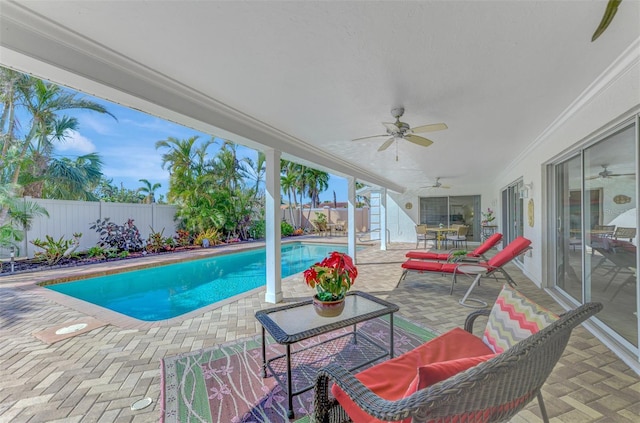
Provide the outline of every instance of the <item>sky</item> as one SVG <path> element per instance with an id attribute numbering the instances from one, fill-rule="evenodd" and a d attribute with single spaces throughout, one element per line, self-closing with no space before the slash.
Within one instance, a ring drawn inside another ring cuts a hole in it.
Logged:
<path id="1" fill-rule="evenodd" d="M 96 152 L 101 156 L 103 163 L 103 174 L 108 179 L 113 179 L 113 185 L 122 186 L 129 189 L 135 190 L 145 185 L 138 180 L 147 179 L 151 184 L 160 183 L 162 187 L 156 191 L 156 198 L 163 194 L 165 199 L 169 184 L 169 173 L 162 168 L 161 156 L 167 149 L 155 150 L 155 142 L 172 137 L 179 139 L 186 139 L 196 135 L 203 141 L 210 139 L 212 134 L 207 134 L 113 103 L 87 95 L 79 94 L 84 98 L 94 101 L 103 105 L 117 120 L 106 114 L 83 110 L 66 110 L 65 115 L 76 117 L 79 123 L 77 131 L 70 131 L 65 141 L 56 144 L 54 156 L 75 158 L 80 155 Z M 320 194 L 320 201 L 333 201 L 333 192 L 335 189 L 337 201 L 347 201 L 347 181 L 343 178 L 331 175 L 328 190 Z M 257 156 L 257 151 L 241 146 L 238 151 L 241 156 L 250 157 L 255 160 Z M 220 143 L 208 148 L 213 157 L 219 147 Z M 288 199 L 283 195 L 283 202 Z"/>

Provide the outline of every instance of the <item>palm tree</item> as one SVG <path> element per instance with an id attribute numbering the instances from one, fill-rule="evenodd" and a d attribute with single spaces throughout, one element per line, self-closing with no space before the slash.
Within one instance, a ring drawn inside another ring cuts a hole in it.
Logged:
<path id="1" fill-rule="evenodd" d="M 31 127 L 20 147 L 20 153 L 18 157 L 21 163 L 30 152 L 31 160 L 32 177 L 40 177 L 44 175 L 52 153 L 54 140 L 64 141 L 68 135 L 68 131 L 77 129 L 78 125 L 77 119 L 66 116 L 59 116 L 58 113 L 70 109 L 79 109 L 90 110 L 109 115 L 117 120 L 104 106 L 89 100 L 78 98 L 77 94 L 66 90 L 59 86 L 45 82 L 39 79 L 27 76 L 30 83 L 20 84 L 19 87 L 24 101 L 23 105 L 31 118 Z M 33 196 L 39 196 L 42 186 L 42 182 L 38 186 L 31 188 L 29 193 Z M 12 183 L 18 183 L 21 166 L 17 166 L 14 172 Z"/>
<path id="2" fill-rule="evenodd" d="M 265 182 L 266 168 L 266 157 L 263 152 L 258 152 L 257 160 L 254 162 L 251 158 L 247 157 L 240 163 L 241 169 L 240 169 L 242 177 L 251 181 L 254 182 L 254 190 L 257 195 L 260 191 L 261 184 Z"/>
<path id="3" fill-rule="evenodd" d="M 190 194 L 185 191 L 193 190 L 192 184 L 195 179 L 205 172 L 207 165 L 205 160 L 207 148 L 216 141 L 211 139 L 204 142 L 198 147 L 194 147 L 199 137 L 194 136 L 184 140 L 180 140 L 171 136 L 165 140 L 157 141 L 155 145 L 156 149 L 165 148 L 170 150 L 162 155 L 162 167 L 170 171 L 170 177 L 169 190 L 167 196 L 169 200 L 181 205 L 184 196 Z"/>
<path id="4" fill-rule="evenodd" d="M 91 153 L 89 154 L 80 156 L 73 160 L 68 158 L 52 159 L 46 171 L 43 189 L 43 198 L 50 198 L 70 200 L 99 201 L 94 191 L 98 186 L 102 178 L 102 161 L 100 157 L 97 153 Z"/>
<path id="5" fill-rule="evenodd" d="M 19 255 L 19 246 L 17 243 L 24 239 L 24 231 L 29 229 L 33 217 L 40 215 L 48 216 L 47 211 L 38 204 L 32 201 L 20 200 L 13 195 L 15 189 L 7 184 L 0 184 L 0 207 L 7 209 L 10 213 L 11 221 L 0 224 L 0 247 L 4 248 L 11 247 L 16 248 Z"/>
<path id="6" fill-rule="evenodd" d="M 311 201 L 311 208 L 317 208 L 319 204 L 319 194 L 327 190 L 330 175 L 326 172 L 311 168 L 306 168 L 304 172 L 303 177 L 305 179 L 307 187 L 307 193 Z"/>
<path id="7" fill-rule="evenodd" d="M 290 173 L 285 173 L 281 175 L 281 189 L 287 194 L 288 198 L 288 206 L 291 222 L 295 227 L 295 221 L 293 212 L 292 201 L 292 192 L 293 196 L 295 202 L 295 190 L 296 178 L 294 174 Z"/>
<path id="8" fill-rule="evenodd" d="M 85 109 L 107 114 L 117 119 L 101 105 L 78 97 L 78 93 L 72 93 L 58 86 L 27 75 L 18 74 L 4 69 L 0 74 L 0 98 L 4 107 L 0 116 L 2 147 L 0 174 L 3 178 L 0 183 L 7 184 L 12 187 L 13 195 L 20 195 L 25 193 L 40 198 L 44 184 L 44 176 L 50 163 L 54 140 L 64 141 L 70 129 L 76 129 L 78 125 L 77 119 L 58 114 L 69 109 Z M 0 226 L 5 223 L 9 211 L 8 207 L 0 207 Z M 21 127 L 29 128 L 22 139 L 17 136 L 17 129 Z M 29 125 L 20 125 L 18 115 L 29 117 Z M 27 181 L 28 185 L 22 192 L 18 185 L 23 174 L 22 182 Z"/>
<path id="9" fill-rule="evenodd" d="M 150 204 L 155 202 L 155 191 L 161 187 L 160 183 L 151 184 L 147 179 L 139 179 L 139 182 L 143 182 L 144 186 L 137 189 L 137 191 L 141 193 L 146 194 L 144 201 L 145 203 Z"/>

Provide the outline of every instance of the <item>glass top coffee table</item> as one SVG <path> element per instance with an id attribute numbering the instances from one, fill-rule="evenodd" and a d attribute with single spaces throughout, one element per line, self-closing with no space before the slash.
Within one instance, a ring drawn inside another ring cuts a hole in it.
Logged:
<path id="1" fill-rule="evenodd" d="M 258 311 L 255 318 L 262 324 L 262 339 L 263 377 L 267 377 L 267 370 L 273 375 L 279 385 L 288 393 L 288 418 L 294 418 L 293 397 L 313 388 L 317 371 L 329 363 L 337 363 L 351 371 L 358 369 L 388 356 L 392 359 L 394 355 L 393 340 L 393 314 L 399 310 L 399 306 L 359 291 L 353 291 L 346 294 L 344 311 L 336 317 L 322 317 L 317 314 L 311 300 Z M 389 349 L 379 341 L 371 338 L 357 329 L 357 324 L 385 315 L 389 315 Z M 336 336 L 292 351 L 292 344 L 350 326 L 354 330 L 336 334 Z M 272 358 L 266 359 L 266 331 L 270 334 L 277 343 L 285 346 L 286 353 Z"/>

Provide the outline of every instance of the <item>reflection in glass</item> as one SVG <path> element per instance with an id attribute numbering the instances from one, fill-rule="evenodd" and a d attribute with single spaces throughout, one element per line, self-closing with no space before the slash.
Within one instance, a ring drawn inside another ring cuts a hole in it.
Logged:
<path id="1" fill-rule="evenodd" d="M 585 301 L 600 301 L 606 305 L 598 317 L 616 332 L 633 345 L 638 346 L 637 319 L 634 314 L 637 310 L 637 268 L 636 207 L 635 126 L 629 126 L 598 143 L 584 150 L 584 192 L 582 204 L 585 224 L 585 252 L 584 256 L 586 273 L 584 280 Z"/>
<path id="2" fill-rule="evenodd" d="M 556 166 L 556 207 L 557 218 L 556 261 L 557 270 L 556 281 L 557 286 L 579 302 L 582 302 L 582 250 L 583 252 L 581 218 L 582 214 L 581 199 L 581 177 L 580 156 L 576 156 Z"/>

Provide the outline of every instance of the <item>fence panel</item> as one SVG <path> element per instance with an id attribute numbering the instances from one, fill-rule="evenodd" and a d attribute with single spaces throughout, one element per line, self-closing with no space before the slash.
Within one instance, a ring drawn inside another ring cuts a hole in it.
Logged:
<path id="1" fill-rule="evenodd" d="M 89 228 L 98 220 L 109 217 L 111 222 L 122 226 L 129 218 L 134 219 L 134 223 L 140 231 L 142 238 L 146 240 L 151 232 L 151 226 L 156 231 L 164 230 L 163 237 L 175 236 L 176 226 L 174 219 L 176 211 L 176 206 L 152 204 L 139 204 L 91 202 L 26 198 L 25 201 L 35 202 L 47 210 L 49 216 L 37 216 L 33 218 L 31 226 L 25 233 L 25 238 L 20 244 L 20 251 L 15 255 L 33 257 L 35 253 L 42 250 L 29 242 L 35 239 L 44 240 L 47 235 L 51 236 L 57 241 L 61 236 L 68 240 L 76 233 L 81 233 L 79 252 L 98 244 L 99 237 L 96 231 Z M 0 258 L 6 258 L 10 256 L 10 249 L 0 249 Z"/>

